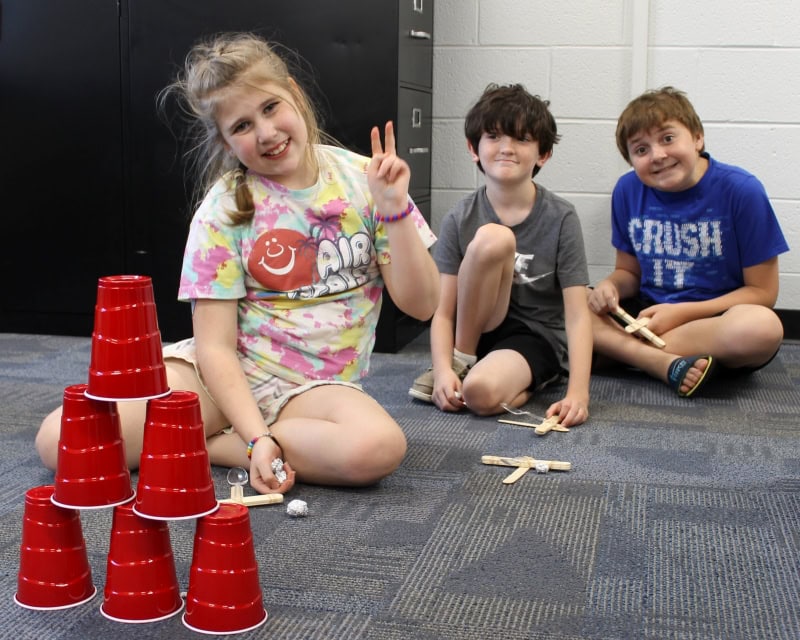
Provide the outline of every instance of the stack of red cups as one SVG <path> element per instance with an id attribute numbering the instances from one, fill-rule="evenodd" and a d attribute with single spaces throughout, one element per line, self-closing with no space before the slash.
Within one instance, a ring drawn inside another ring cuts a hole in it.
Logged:
<path id="1" fill-rule="evenodd" d="M 99 610 L 106 618 L 127 623 L 153 622 L 172 617 L 183 609 L 170 540 L 168 520 L 197 519 L 184 625 L 201 633 L 228 634 L 254 629 L 266 621 L 247 507 L 221 504 L 216 500 L 197 393 L 169 390 L 151 280 L 148 276 L 124 275 L 99 278 L 88 382 L 65 388 L 54 486 L 35 487 L 26 493 L 16 603 L 31 609 L 62 609 L 90 601 L 98 590 L 94 587 L 78 510 L 114 508 L 103 602 Z M 147 403 L 137 491 L 132 490 L 117 403 L 136 400 Z"/>

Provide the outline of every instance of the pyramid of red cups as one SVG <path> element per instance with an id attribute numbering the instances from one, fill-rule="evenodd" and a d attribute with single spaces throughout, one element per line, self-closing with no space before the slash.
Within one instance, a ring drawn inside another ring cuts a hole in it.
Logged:
<path id="1" fill-rule="evenodd" d="M 113 513 L 103 598 L 99 608 L 104 617 L 124 623 L 158 622 L 183 612 L 182 621 L 187 628 L 206 634 L 240 633 L 261 626 L 267 619 L 258 574 L 248 510 L 243 504 L 219 503 L 215 495 L 197 394 L 168 388 L 151 278 L 138 275 L 120 275 L 99 278 L 87 383 L 68 386 L 64 392 L 57 465 L 53 484 L 31 488 L 26 492 L 15 603 L 34 610 L 57 610 L 89 603 L 96 595 L 81 525 L 80 510 L 112 508 Z M 144 435 L 136 491 L 126 461 L 117 402 L 147 401 Z M 178 584 L 168 525 L 169 520 L 196 519 L 192 560 L 185 603 Z"/>

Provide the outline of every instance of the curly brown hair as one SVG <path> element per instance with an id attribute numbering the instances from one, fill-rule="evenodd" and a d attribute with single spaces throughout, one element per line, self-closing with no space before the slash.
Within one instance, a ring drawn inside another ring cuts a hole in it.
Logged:
<path id="1" fill-rule="evenodd" d="M 560 139 L 555 120 L 548 108 L 549 102 L 529 93 L 522 84 L 499 85 L 491 83 L 485 89 L 482 95 L 469 111 L 465 120 L 465 136 L 476 152 L 483 133 L 500 133 L 518 138 L 529 135 L 538 143 L 540 155 L 549 154 Z M 532 176 L 536 175 L 540 168 L 537 164 L 533 170 Z M 483 172 L 483 168 L 478 161 L 478 168 Z"/>

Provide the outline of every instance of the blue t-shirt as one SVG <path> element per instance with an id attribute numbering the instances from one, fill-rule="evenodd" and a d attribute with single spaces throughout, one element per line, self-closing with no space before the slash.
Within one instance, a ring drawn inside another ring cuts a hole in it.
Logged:
<path id="1" fill-rule="evenodd" d="M 718 297 L 743 286 L 743 269 L 759 264 L 787 251 L 788 247 L 763 185 L 756 177 L 740 168 L 718 162 L 703 153 L 709 162 L 707 171 L 695 186 L 680 192 L 664 192 L 645 186 L 632 170 L 619 179 L 612 195 L 612 243 L 615 248 L 635 256 L 641 267 L 641 294 L 658 303 L 707 300 Z"/>

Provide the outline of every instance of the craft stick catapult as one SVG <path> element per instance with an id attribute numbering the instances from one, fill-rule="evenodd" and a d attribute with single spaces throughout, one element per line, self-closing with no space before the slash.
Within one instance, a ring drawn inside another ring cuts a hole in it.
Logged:
<path id="1" fill-rule="evenodd" d="M 542 418 L 533 414 L 528 411 L 514 408 L 505 402 L 499 404 L 505 411 L 516 416 L 527 415 L 534 419 L 539 420 L 538 424 L 510 419 L 499 419 L 498 422 L 515 425 L 534 428 L 537 435 L 545 435 L 551 431 L 568 432 L 568 428 L 560 424 L 559 416 L 555 415 L 548 418 Z"/>
<path id="2" fill-rule="evenodd" d="M 490 455 L 485 455 L 481 457 L 482 464 L 512 467 L 517 467 L 515 471 L 502 480 L 504 484 L 511 484 L 515 482 L 532 468 L 539 473 L 545 473 L 551 470 L 564 471 L 568 471 L 572 468 L 570 462 L 551 460 L 539 460 L 526 456 L 513 458 Z"/>
<path id="3" fill-rule="evenodd" d="M 218 501 L 221 503 L 233 503 L 243 505 L 247 507 L 276 504 L 281 504 L 284 500 L 284 495 L 280 493 L 262 494 L 251 496 L 244 496 L 243 485 L 247 483 L 248 479 L 247 471 L 243 468 L 239 467 L 234 467 L 229 470 L 227 476 L 228 482 L 231 486 L 230 498 Z"/>
<path id="4" fill-rule="evenodd" d="M 498 422 L 513 425 L 534 428 L 536 435 L 545 435 L 551 431 L 564 432 L 568 432 L 569 428 L 562 426 L 559 422 L 559 417 L 556 415 L 548 418 L 537 424 L 507 419 L 498 419 Z"/>
<path id="5" fill-rule="evenodd" d="M 646 339 L 659 348 L 663 348 L 667 345 L 662 339 L 646 327 L 650 319 L 648 317 L 637 319 L 618 306 L 610 312 L 622 321 L 626 323 L 625 331 L 632 334 L 636 334 Z"/>
<path id="6" fill-rule="evenodd" d="M 280 504 L 284 502 L 284 495 L 279 493 L 267 494 L 262 494 L 251 496 L 244 496 L 241 486 L 231 487 L 231 498 L 218 500 L 221 504 L 228 503 L 234 503 L 243 505 L 247 507 L 276 504 Z"/>

